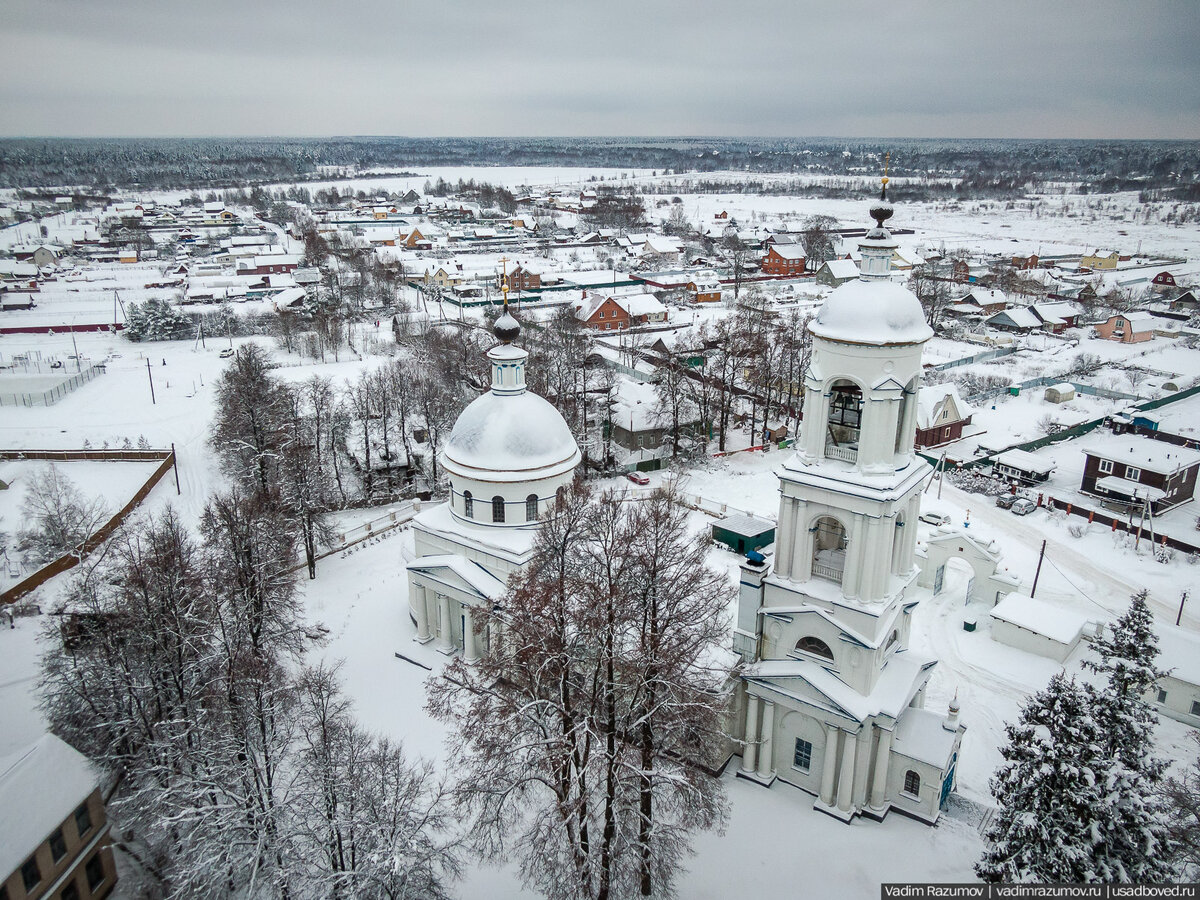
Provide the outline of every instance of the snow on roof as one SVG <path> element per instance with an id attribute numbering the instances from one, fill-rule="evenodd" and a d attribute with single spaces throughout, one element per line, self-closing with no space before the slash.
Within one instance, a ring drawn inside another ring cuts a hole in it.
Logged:
<path id="1" fill-rule="evenodd" d="M 635 317 L 665 313 L 666 309 L 654 295 L 646 293 L 627 295 L 620 295 L 613 297 L 614 301 L 624 308 L 629 315 Z"/>
<path id="2" fill-rule="evenodd" d="M 1164 490 L 1124 478 L 1113 476 L 1106 476 L 1096 480 L 1096 489 L 1102 492 L 1116 494 L 1138 499 L 1146 498 L 1152 501 L 1160 500 L 1167 495 Z"/>
<path id="3" fill-rule="evenodd" d="M 859 274 L 859 270 L 857 264 L 851 259 L 832 259 L 826 261 L 822 266 L 827 268 L 831 276 L 838 280 L 856 278 Z"/>
<path id="4" fill-rule="evenodd" d="M 733 514 L 718 521 L 713 525 L 738 534 L 749 536 L 757 536 L 775 528 L 776 524 L 771 521 L 748 514 Z"/>
<path id="5" fill-rule="evenodd" d="M 1061 394 L 1070 393 L 1074 393 L 1075 389 L 1073 384 L 1069 382 L 1061 382 L 1049 386 L 1047 390 L 1055 390 Z"/>
<path id="6" fill-rule="evenodd" d="M 953 751 L 957 733 L 942 726 L 946 717 L 927 709 L 907 707 L 899 717 L 894 732 L 892 748 L 894 752 L 940 768 L 947 763 Z"/>
<path id="7" fill-rule="evenodd" d="M 1087 618 L 1081 614 L 1016 592 L 1010 592 L 991 610 L 990 615 L 996 619 L 1044 636 L 1059 643 L 1070 644 L 1077 640 L 1087 622 Z"/>
<path id="8" fill-rule="evenodd" d="M 926 321 L 923 309 L 915 295 L 901 285 L 890 281 L 858 279 L 845 283 L 832 291 L 808 328 L 813 334 L 826 339 L 856 344 L 890 345 L 923 343 L 934 334 Z"/>
<path id="9" fill-rule="evenodd" d="M 419 571 L 434 568 L 448 568 L 461 578 L 475 591 L 482 596 L 494 600 L 502 598 L 505 592 L 505 584 L 490 573 L 477 562 L 469 560 L 458 554 L 444 554 L 446 555 L 423 556 L 408 564 L 407 569 Z"/>
<path id="10" fill-rule="evenodd" d="M 13 873 L 35 848 L 81 804 L 98 785 L 98 777 L 87 758 L 56 736 L 48 733 L 32 744 L 0 758 L 0 810 L 5 811 L 0 817 L 0 872 Z"/>
<path id="11" fill-rule="evenodd" d="M 1033 311 L 1026 307 L 1013 307 L 999 312 L 988 318 L 986 323 L 991 323 L 998 320 L 1007 319 L 1016 327 L 1033 329 L 1040 327 L 1043 323 Z"/>
<path id="12" fill-rule="evenodd" d="M 960 302 L 967 302 L 973 299 L 979 306 L 1001 304 L 1008 305 L 1009 299 L 1003 291 L 994 289 L 973 288 L 964 296 Z"/>
<path id="13" fill-rule="evenodd" d="M 1152 313 L 1144 311 L 1136 311 L 1132 312 L 1121 313 L 1114 316 L 1112 320 L 1123 319 L 1128 322 L 1132 331 L 1135 332 L 1151 331 L 1159 325 Z"/>
<path id="14" fill-rule="evenodd" d="M 1088 455 L 1121 463 L 1160 474 L 1170 474 L 1200 464 L 1200 452 L 1144 437 L 1125 435 L 1102 436 L 1098 435 L 1085 442 L 1084 452 Z"/>
<path id="15" fill-rule="evenodd" d="M 654 384 L 639 382 L 625 378 L 618 378 L 615 383 L 615 393 L 611 413 L 614 424 L 623 427 L 628 427 L 634 432 L 649 430 L 657 425 L 658 400 Z"/>
<path id="16" fill-rule="evenodd" d="M 1055 463 L 1047 459 L 1043 459 L 1032 453 L 1018 449 L 1011 449 L 1003 452 L 993 459 L 996 463 L 1013 467 L 1021 471 L 1045 474 L 1052 472 L 1055 468 Z"/>
<path id="17" fill-rule="evenodd" d="M 1169 676 L 1194 685 L 1200 685 L 1200 634 L 1166 624 L 1156 623 L 1155 629 L 1158 639 L 1160 654 L 1156 664 L 1160 668 L 1168 671 Z"/>
<path id="18" fill-rule="evenodd" d="M 770 252 L 785 260 L 798 260 L 806 258 L 806 253 L 802 245 L 798 244 L 771 244 Z"/>
<path id="19" fill-rule="evenodd" d="M 918 393 L 917 428 L 926 429 L 938 424 L 940 414 L 948 398 L 952 401 L 960 419 L 965 419 L 975 411 L 961 396 L 955 383 L 948 382 L 940 384 L 921 386 Z"/>
<path id="20" fill-rule="evenodd" d="M 555 475 L 573 469 L 581 459 L 580 451 L 562 415 L 546 400 L 534 393 L 500 394 L 489 391 L 473 401 L 459 416 L 443 453 L 443 465 L 455 474 L 487 481 L 522 481 Z"/>

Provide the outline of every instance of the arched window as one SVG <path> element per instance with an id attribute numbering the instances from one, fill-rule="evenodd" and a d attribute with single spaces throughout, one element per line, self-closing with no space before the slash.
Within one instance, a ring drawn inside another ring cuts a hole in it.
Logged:
<path id="1" fill-rule="evenodd" d="M 828 414 L 826 428 L 826 456 L 853 462 L 857 459 L 857 452 L 863 405 L 862 390 L 854 383 L 845 380 L 836 382 L 830 387 Z"/>
<path id="2" fill-rule="evenodd" d="M 556 489 L 555 498 L 556 508 L 561 508 L 565 502 L 566 496 L 566 486 L 560 486 Z"/>
<path id="3" fill-rule="evenodd" d="M 532 522 L 537 520 L 538 516 L 538 498 L 536 494 L 529 494 L 526 499 L 526 518 L 527 522 Z"/>
<path id="4" fill-rule="evenodd" d="M 848 540 L 845 528 L 837 519 L 830 516 L 822 516 L 814 524 L 811 530 L 813 536 L 812 549 L 812 576 L 842 584 L 848 546 Z"/>
<path id="5" fill-rule="evenodd" d="M 920 794 L 920 776 L 914 770 L 909 770 L 905 772 L 903 792 L 916 796 Z"/>
<path id="6" fill-rule="evenodd" d="M 503 523 L 505 520 L 505 502 L 502 496 L 497 495 L 492 498 L 492 519 L 494 523 Z"/>
<path id="7" fill-rule="evenodd" d="M 796 650 L 812 654 L 833 661 L 834 658 L 831 650 L 827 644 L 818 638 L 811 636 L 805 636 L 798 641 L 796 645 Z"/>
<path id="8" fill-rule="evenodd" d="M 463 501 L 464 513 L 467 518 L 474 518 L 473 507 L 473 497 L 470 491 L 467 490 L 463 492 Z"/>

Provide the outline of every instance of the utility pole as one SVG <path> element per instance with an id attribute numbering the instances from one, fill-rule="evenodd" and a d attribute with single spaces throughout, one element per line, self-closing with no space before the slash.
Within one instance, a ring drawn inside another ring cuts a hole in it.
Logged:
<path id="1" fill-rule="evenodd" d="M 1182 591 L 1181 596 L 1180 605 L 1175 625 L 1179 626 L 1181 622 L 1182 613 L 1187 599 L 1189 595 L 1189 590 L 1186 589 Z"/>
<path id="2" fill-rule="evenodd" d="M 146 364 L 152 400 L 152 405 L 156 404 L 152 373 L 149 359 L 147 356 L 146 360 Z"/>
<path id="3" fill-rule="evenodd" d="M 181 491 L 178 470 L 177 455 L 174 442 L 171 443 L 172 462 L 172 466 L 176 483 L 177 491 L 177 495 L 181 495 Z"/>
<path id="4" fill-rule="evenodd" d="M 1035 597 L 1036 591 L 1046 547 L 1047 542 L 1044 538 L 1039 555 L 1039 558 L 1030 595 L 1031 598 Z"/>

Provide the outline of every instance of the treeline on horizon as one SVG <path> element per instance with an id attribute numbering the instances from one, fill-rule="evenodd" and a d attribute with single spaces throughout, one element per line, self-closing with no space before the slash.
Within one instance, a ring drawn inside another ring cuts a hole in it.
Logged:
<path id="1" fill-rule="evenodd" d="M 1085 192 L 1154 191 L 1157 199 L 1195 200 L 1200 180 L 1200 143 L 1184 141 L 869 139 L 420 138 L 364 137 L 360 138 L 198 138 L 184 139 L 16 138 L 0 140 L 0 187 L 26 189 L 83 188 L 100 193 L 112 189 L 221 189 L 262 184 L 337 179 L 339 167 L 360 178 L 367 169 L 383 174 L 423 175 L 422 168 L 454 166 L 596 167 L 649 170 L 662 174 L 738 172 L 854 176 L 882 172 L 884 152 L 889 152 L 891 175 L 938 179 L 965 197 L 1036 190 L 1052 182 Z"/>

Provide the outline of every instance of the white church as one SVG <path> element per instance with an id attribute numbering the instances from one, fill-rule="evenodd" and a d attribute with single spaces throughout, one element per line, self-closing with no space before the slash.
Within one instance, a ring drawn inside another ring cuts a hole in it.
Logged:
<path id="1" fill-rule="evenodd" d="M 916 524 L 929 465 L 913 452 L 922 348 L 932 334 L 916 296 L 890 279 L 891 260 L 897 245 L 884 224 L 893 212 L 886 198 L 885 192 L 870 211 L 877 224 L 860 243 L 862 276 L 833 290 L 810 326 L 814 344 L 805 383 L 802 436 L 796 451 L 778 473 L 781 494 L 773 571 L 761 557 L 742 563 L 734 647 L 744 662 L 733 731 L 743 751 L 738 775 L 769 785 L 779 779 L 815 795 L 815 808 L 847 822 L 858 816 L 881 820 L 891 809 L 932 824 L 952 789 L 963 732 L 955 706 L 945 715 L 924 709 L 925 689 L 936 661 L 908 649 L 917 577 Z"/>
<path id="2" fill-rule="evenodd" d="M 572 481 L 582 456 L 566 422 L 550 403 L 525 388 L 526 351 L 512 344 L 521 331 L 518 322 L 506 312 L 495 324 L 494 331 L 500 342 L 488 352 L 492 373 L 491 389 L 476 399 L 459 416 L 440 460 L 450 480 L 450 502 L 423 509 L 413 520 L 416 558 L 408 565 L 409 603 L 419 642 L 430 642 L 446 655 L 458 651 L 470 662 L 486 651 L 473 627 L 473 610 L 502 598 L 508 577 L 530 560 L 538 520 Z"/>

